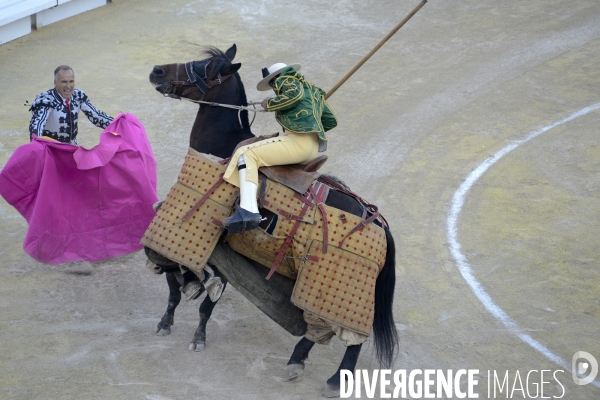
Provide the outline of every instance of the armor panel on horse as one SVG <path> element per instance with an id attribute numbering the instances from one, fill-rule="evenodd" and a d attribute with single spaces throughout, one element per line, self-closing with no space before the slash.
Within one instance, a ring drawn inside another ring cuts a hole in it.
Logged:
<path id="1" fill-rule="evenodd" d="M 313 172 L 312 181 L 303 194 L 292 189 L 294 180 L 286 180 L 290 172 L 264 171 L 278 182 L 261 175 L 261 195 L 260 203 L 267 218 L 258 229 L 226 237 L 227 243 L 233 250 L 266 267 L 278 273 L 295 281 L 291 301 L 298 307 L 346 329 L 368 336 L 371 330 L 374 314 L 375 282 L 386 258 L 386 238 L 381 217 L 365 207 L 362 217 L 353 215 L 325 204 L 331 186 L 319 180 L 319 174 Z M 222 180 L 225 165 L 190 148 L 178 178 L 143 237 L 142 244 L 197 273 L 201 272 L 221 237 L 220 222 L 232 213 L 239 193 L 236 187 Z"/>

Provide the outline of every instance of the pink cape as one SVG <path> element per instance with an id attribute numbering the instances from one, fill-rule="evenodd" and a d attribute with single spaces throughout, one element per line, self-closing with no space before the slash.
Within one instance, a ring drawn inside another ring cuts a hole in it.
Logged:
<path id="1" fill-rule="evenodd" d="M 156 193 L 156 163 L 143 126 L 133 115 L 120 113 L 100 135 L 100 144 L 89 150 L 71 145 L 38 138 L 27 144 L 18 147 L 0 173 L 0 195 L 26 219 L 29 225 L 23 246 L 24 250 L 36 260 L 52 264 L 82 260 L 93 262 L 114 258 L 141 249 L 140 240 L 155 214 L 152 204 L 158 201 Z"/>

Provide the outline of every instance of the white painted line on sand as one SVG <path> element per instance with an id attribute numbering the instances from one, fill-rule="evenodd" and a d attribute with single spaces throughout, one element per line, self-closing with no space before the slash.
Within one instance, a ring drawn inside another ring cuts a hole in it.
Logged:
<path id="1" fill-rule="evenodd" d="M 530 133 L 523 139 L 515 141 L 505 147 L 486 160 L 470 173 L 453 196 L 452 205 L 447 221 L 447 234 L 451 253 L 461 274 L 475 295 L 492 315 L 499 320 L 514 334 L 537 351 L 555 363 L 571 372 L 571 364 L 564 360 L 527 334 L 523 332 L 516 322 L 499 307 L 495 303 L 475 277 L 466 257 L 461 253 L 461 246 L 457 238 L 457 222 L 467 194 L 477 180 L 494 164 L 504 156 L 524 143 L 553 128 L 596 110 L 600 109 L 600 102 L 580 110 L 558 121 Z M 592 381 L 595 386 L 600 387 L 599 381 Z"/>

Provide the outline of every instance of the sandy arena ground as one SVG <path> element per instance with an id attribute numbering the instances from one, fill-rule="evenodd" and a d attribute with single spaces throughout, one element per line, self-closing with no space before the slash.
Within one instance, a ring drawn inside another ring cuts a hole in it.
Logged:
<path id="1" fill-rule="evenodd" d="M 503 377 L 507 370 L 513 398 L 533 398 L 544 369 L 544 397 L 587 400 L 600 399 L 600 380 L 584 386 L 575 385 L 570 373 L 573 353 L 584 350 L 600 360 L 600 3 L 596 0 L 432 0 L 329 99 L 340 123 L 330 135 L 329 160 L 322 171 L 336 175 L 381 209 L 392 227 L 398 251 L 395 314 L 401 346 L 393 369 L 479 369 L 478 398 L 487 398 L 488 370 Z M 197 353 L 186 350 L 198 323 L 197 303 L 180 305 L 170 337 L 154 336 L 153 329 L 165 310 L 168 290 L 164 277 L 148 273 L 142 252 L 104 262 L 49 266 L 32 260 L 21 248 L 28 224 L 10 205 L 0 199 L 0 399 L 319 399 L 326 379 L 336 370 L 344 350 L 339 341 L 313 348 L 304 376 L 286 383 L 284 367 L 297 340 L 278 327 L 231 287 L 226 290 L 208 326 L 207 349 Z M 159 197 L 164 197 L 173 184 L 183 160 L 196 110 L 193 104 L 162 98 L 146 80 L 154 65 L 202 58 L 203 46 L 214 45 L 224 50 L 236 42 L 248 99 L 261 100 L 265 96 L 254 89 L 262 68 L 276 62 L 301 63 L 306 76 L 327 91 L 419 2 L 415 1 L 324 1 L 115 0 L 107 6 L 51 25 L 0 47 L 0 168 L 18 146 L 27 142 L 30 114 L 23 102 L 52 87 L 52 70 L 61 63 L 74 67 L 77 87 L 86 90 L 95 106 L 115 116 L 120 111 L 133 113 L 145 126 L 158 162 Z M 99 131 L 81 115 L 80 145 L 95 146 Z M 272 115 L 260 114 L 252 128 L 259 135 L 278 130 Z M 359 369 L 378 369 L 370 341 L 357 361 Z M 529 393 L 519 390 L 517 372 L 524 384 L 530 370 Z M 507 387 L 496 398 L 510 398 Z"/>

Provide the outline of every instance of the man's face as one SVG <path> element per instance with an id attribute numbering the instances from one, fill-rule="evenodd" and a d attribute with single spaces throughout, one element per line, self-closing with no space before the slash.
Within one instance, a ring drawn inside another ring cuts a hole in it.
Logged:
<path id="1" fill-rule="evenodd" d="M 74 72 L 71 70 L 59 70 L 57 76 L 55 76 L 54 85 L 55 88 L 64 99 L 70 99 L 72 92 L 74 88 Z"/>

